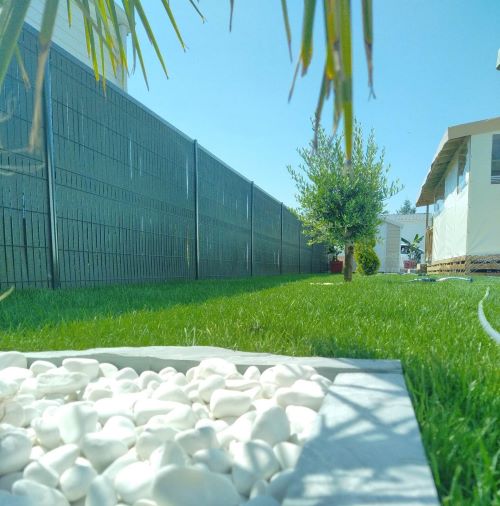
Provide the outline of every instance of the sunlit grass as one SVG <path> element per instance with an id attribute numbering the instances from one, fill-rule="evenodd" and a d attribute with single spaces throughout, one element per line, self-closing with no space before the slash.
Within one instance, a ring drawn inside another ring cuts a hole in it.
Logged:
<path id="1" fill-rule="evenodd" d="M 484 309 L 496 328 L 500 328 L 500 278 L 476 277 L 474 282 L 410 283 L 411 276 L 381 275 L 369 278 L 356 277 L 352 284 L 344 284 L 339 276 L 298 276 L 87 289 L 60 291 L 18 291 L 0 305 L 1 346 L 5 349 L 38 350 L 137 345 L 210 345 L 245 350 L 297 355 L 370 358 L 396 358 L 402 361 L 408 386 L 411 391 L 424 442 L 443 504 L 451 505 L 497 505 L 499 420 L 500 408 L 499 348 L 484 332 L 477 319 L 477 305 L 489 284 L 492 293 Z"/>

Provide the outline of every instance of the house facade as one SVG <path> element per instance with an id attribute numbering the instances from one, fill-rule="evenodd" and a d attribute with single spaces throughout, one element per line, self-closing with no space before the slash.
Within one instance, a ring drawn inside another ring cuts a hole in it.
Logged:
<path id="1" fill-rule="evenodd" d="M 500 117 L 449 127 L 442 138 L 417 200 L 417 206 L 425 206 L 428 217 L 432 206 L 433 219 L 428 218 L 428 225 L 426 233 L 426 260 L 431 271 L 448 270 L 466 270 L 467 265 L 475 264 L 482 265 L 484 270 L 500 270 L 500 176 Z"/>
<path id="2" fill-rule="evenodd" d="M 78 7 L 72 1 L 71 18 L 71 27 L 68 22 L 68 12 L 67 1 L 59 2 L 52 41 L 83 63 L 92 68 L 92 62 L 87 53 L 87 48 L 83 15 Z M 39 30 L 43 16 L 46 0 L 31 0 L 26 17 L 26 22 L 37 30 Z M 127 76 L 126 72 L 121 72 L 119 68 L 115 77 L 110 60 L 106 50 L 104 57 L 105 79 L 126 91 L 127 87 Z M 116 5 L 116 11 L 123 45 L 126 47 L 126 39 L 130 31 L 126 15 L 122 8 Z M 91 11 L 95 8 L 94 0 L 89 0 Z M 117 39 L 114 46 L 118 47 Z"/>
<path id="3" fill-rule="evenodd" d="M 399 273 L 402 266 L 401 263 L 401 225 L 388 217 L 387 215 L 380 216 L 381 222 L 378 229 L 376 244 L 374 249 L 380 261 L 379 272 L 388 273 Z"/>

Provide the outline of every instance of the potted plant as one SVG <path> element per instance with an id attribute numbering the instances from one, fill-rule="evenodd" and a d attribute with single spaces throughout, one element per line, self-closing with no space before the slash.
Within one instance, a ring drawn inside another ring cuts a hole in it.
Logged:
<path id="1" fill-rule="evenodd" d="M 335 274 L 342 273 L 343 269 L 343 261 L 338 259 L 338 254 L 343 250 L 337 245 L 330 245 L 328 249 L 330 270 L 330 273 Z"/>

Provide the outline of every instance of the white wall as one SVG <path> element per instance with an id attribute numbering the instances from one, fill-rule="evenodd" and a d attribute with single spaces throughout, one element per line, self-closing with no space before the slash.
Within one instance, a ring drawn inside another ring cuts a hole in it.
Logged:
<path id="1" fill-rule="evenodd" d="M 400 231 L 400 227 L 397 225 L 383 221 L 379 226 L 377 237 L 377 241 L 374 249 L 380 261 L 379 272 L 400 272 L 400 240 L 401 236 Z"/>
<path id="2" fill-rule="evenodd" d="M 500 255 L 500 184 L 491 184 L 491 164 L 492 138 L 493 134 L 500 134 L 500 130 L 486 134 L 474 135 L 471 139 L 471 166 L 469 188 L 469 207 L 467 243 L 467 255 Z"/>
<path id="3" fill-rule="evenodd" d="M 401 238 L 404 238 L 411 242 L 412 242 L 416 234 L 424 237 L 424 238 L 420 244 L 420 250 L 425 251 L 425 235 L 426 213 L 416 213 L 412 214 L 388 214 L 387 216 L 391 221 L 399 224 L 401 228 Z M 430 212 L 429 219 L 431 223 L 432 217 Z"/>
<path id="4" fill-rule="evenodd" d="M 441 210 L 433 216 L 433 231 L 432 262 L 458 257 L 466 255 L 467 229 L 468 197 L 470 182 L 458 191 L 457 183 L 458 161 L 456 153 L 453 159 L 452 159 L 444 176 L 445 180 L 445 194 L 444 203 Z M 471 167 L 472 165 L 472 153 L 471 155 Z"/>
<path id="5" fill-rule="evenodd" d="M 87 54 L 85 34 L 82 14 L 74 2 L 72 5 L 72 24 L 69 28 L 68 19 L 67 5 L 66 1 L 60 1 L 53 36 L 53 41 L 86 65 L 92 68 L 92 63 Z M 26 18 L 26 22 L 38 30 L 40 27 L 45 4 L 45 0 L 32 0 Z M 114 76 L 110 60 L 106 53 L 105 58 L 105 71 L 106 79 L 120 87 L 126 90 L 126 75 L 125 75 L 124 83 L 121 79 L 121 72 L 118 72 L 118 78 Z M 122 31 L 122 39 L 126 44 L 126 35 L 128 32 L 125 15 L 121 9 L 117 5 L 117 13 Z M 90 2 L 91 8 L 93 10 L 93 2 Z"/>

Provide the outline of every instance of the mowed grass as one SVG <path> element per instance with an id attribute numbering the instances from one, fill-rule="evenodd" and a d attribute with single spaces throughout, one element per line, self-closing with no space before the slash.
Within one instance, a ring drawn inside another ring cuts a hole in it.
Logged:
<path id="1" fill-rule="evenodd" d="M 500 329 L 500 278 L 477 277 L 473 282 L 411 283 L 412 276 L 381 275 L 368 278 L 356 277 L 351 284 L 344 284 L 340 276 L 299 276 L 173 283 L 158 285 L 94 288 L 58 291 L 17 291 L 0 305 L 0 348 L 23 350 L 78 349 L 93 347 L 163 345 L 212 345 L 242 350 L 316 356 L 401 359 L 442 503 L 448 505 L 492 505 L 500 503 L 498 492 L 499 428 L 500 403 L 499 348 L 481 329 L 477 316 L 477 305 L 489 285 L 492 291 L 484 309 Z"/>

